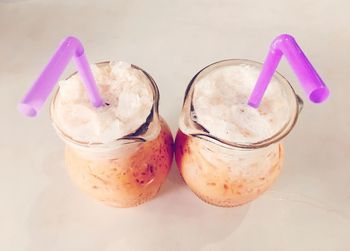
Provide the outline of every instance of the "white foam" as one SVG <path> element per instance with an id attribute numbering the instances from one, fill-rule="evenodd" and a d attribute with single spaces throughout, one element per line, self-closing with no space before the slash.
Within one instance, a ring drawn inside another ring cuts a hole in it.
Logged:
<path id="1" fill-rule="evenodd" d="M 258 109 L 252 108 L 247 103 L 248 98 L 254 87 L 260 71 L 257 67 L 241 64 L 242 65 L 224 66 L 216 69 L 201 77 L 194 86 L 193 103 L 197 117 L 197 121 L 209 131 L 213 135 L 219 138 L 238 143 L 251 143 L 260 141 L 269 138 L 278 132 L 285 124 L 288 120 L 290 114 L 289 109 L 288 100 L 285 96 L 277 79 L 273 78 Z"/>
<path id="2" fill-rule="evenodd" d="M 122 62 L 115 62 L 103 66 L 91 65 L 91 69 L 104 102 L 110 104 L 99 108 L 96 108 L 91 104 L 79 75 L 77 74 L 67 80 L 59 82 L 60 88 L 57 96 L 55 102 L 54 118 L 55 122 L 63 132 L 78 141 L 89 142 L 97 142 L 108 143 L 133 132 L 137 129 L 144 123 L 152 108 L 153 104 L 153 94 L 150 81 L 142 71 L 134 68 L 129 64 Z"/>

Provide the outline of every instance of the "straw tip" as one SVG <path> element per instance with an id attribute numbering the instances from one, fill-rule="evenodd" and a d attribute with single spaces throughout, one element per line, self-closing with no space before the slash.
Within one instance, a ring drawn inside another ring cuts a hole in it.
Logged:
<path id="1" fill-rule="evenodd" d="M 314 90 L 310 93 L 309 98 L 312 102 L 317 103 L 321 103 L 325 101 L 328 97 L 330 93 L 329 92 L 328 88 L 324 87 L 322 87 Z"/>
<path id="2" fill-rule="evenodd" d="M 37 111 L 32 107 L 29 105 L 24 103 L 20 103 L 19 105 L 18 103 L 18 108 L 20 112 L 29 117 L 35 117 L 37 115 Z"/>
<path id="3" fill-rule="evenodd" d="M 256 102 L 249 100 L 248 103 L 248 105 L 254 108 L 258 108 L 259 107 L 259 103 L 257 102 Z"/>

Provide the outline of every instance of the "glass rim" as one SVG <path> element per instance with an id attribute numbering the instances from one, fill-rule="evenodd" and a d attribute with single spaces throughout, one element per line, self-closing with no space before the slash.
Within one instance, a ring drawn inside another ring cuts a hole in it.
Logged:
<path id="1" fill-rule="evenodd" d="M 114 140 L 108 143 L 98 142 L 89 142 L 79 141 L 75 139 L 63 131 L 58 125 L 55 121 L 54 116 L 54 107 L 55 101 L 59 92 L 60 87 L 55 91 L 50 103 L 50 108 L 49 110 L 50 114 L 50 118 L 52 122 L 54 127 L 61 137 L 65 140 L 76 145 L 84 147 L 90 147 L 94 146 L 99 147 L 114 145 L 119 143 L 128 141 L 132 140 L 135 142 L 128 142 L 130 143 L 139 142 L 143 142 L 147 141 L 141 136 L 148 128 L 150 124 L 153 120 L 155 118 L 159 119 L 159 100 L 160 96 L 158 87 L 155 81 L 150 74 L 141 68 L 133 64 L 129 64 L 134 68 L 141 71 L 146 77 L 149 81 L 152 89 L 153 95 L 153 104 L 149 114 L 147 117 L 145 122 L 138 127 L 135 131 L 124 136 L 120 138 Z M 114 61 L 100 61 L 102 62 L 93 63 L 99 66 L 106 65 L 111 63 Z M 64 79 L 67 80 L 79 72 L 75 71 Z"/>
<path id="2" fill-rule="evenodd" d="M 294 89 L 290 83 L 283 75 L 276 71 L 274 75 L 279 81 L 289 88 L 292 95 L 295 99 L 295 109 L 291 112 L 291 116 L 284 126 L 277 132 L 271 136 L 267 138 L 260 141 L 255 142 L 243 143 L 239 143 L 226 140 L 220 138 L 210 134 L 202 125 L 193 119 L 193 116 L 189 116 L 190 121 L 203 130 L 203 133 L 190 133 L 191 136 L 200 138 L 213 143 L 216 143 L 224 147 L 229 148 L 254 149 L 263 148 L 280 141 L 289 134 L 294 127 L 297 121 L 303 106 L 303 101 L 296 93 Z M 217 61 L 206 66 L 197 72 L 191 80 L 188 85 L 186 89 L 184 98 L 183 103 L 183 109 L 189 94 L 191 94 L 191 100 L 188 113 L 195 112 L 194 107 L 192 103 L 193 92 L 194 88 L 193 88 L 196 81 L 201 75 L 204 71 L 214 66 L 227 62 L 241 63 L 244 64 L 259 66 L 260 69 L 263 64 L 256 61 L 245 59 L 226 59 Z"/>

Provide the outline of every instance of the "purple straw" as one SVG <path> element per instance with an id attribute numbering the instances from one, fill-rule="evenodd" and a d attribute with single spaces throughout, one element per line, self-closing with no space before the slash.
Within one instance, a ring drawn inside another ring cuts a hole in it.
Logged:
<path id="1" fill-rule="evenodd" d="M 36 116 L 42 106 L 53 89 L 59 78 L 73 56 L 79 73 L 83 81 L 92 104 L 96 107 L 102 106 L 103 102 L 98 90 L 86 57 L 84 53 L 84 49 L 80 41 L 76 38 L 71 36 L 64 39 L 47 65 L 36 81 L 34 83 L 28 92 L 19 104 L 18 109 L 27 116 L 32 117 Z"/>
<path id="2" fill-rule="evenodd" d="M 329 91 L 328 89 L 307 58 L 292 36 L 287 34 L 281 34 L 274 39 L 270 47 L 270 49 L 257 82 L 248 102 L 249 105 L 256 108 L 260 105 L 261 100 L 274 73 L 283 55 L 285 56 L 299 80 L 304 90 L 312 102 L 316 103 L 320 103 L 326 100 L 329 95 Z"/>

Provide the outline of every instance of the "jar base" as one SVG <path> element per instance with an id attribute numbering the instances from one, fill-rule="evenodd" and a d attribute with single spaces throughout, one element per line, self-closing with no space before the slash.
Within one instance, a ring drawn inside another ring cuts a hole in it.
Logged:
<path id="1" fill-rule="evenodd" d="M 161 186 L 165 181 L 170 170 L 173 158 L 173 139 L 169 128 L 165 121 L 161 119 L 161 131 L 156 139 L 142 143 L 137 150 L 129 155 L 115 158 L 90 159 L 86 155 L 82 155 L 77 149 L 67 146 L 65 152 L 66 166 L 70 177 L 74 184 L 84 193 L 95 200 L 114 207 L 133 207 L 142 204 L 156 196 Z"/>
<path id="2" fill-rule="evenodd" d="M 198 198 L 207 203 L 215 206 L 224 207 L 236 207 L 251 202 L 263 193 L 270 188 L 279 175 L 283 164 L 284 156 L 284 149 L 282 143 L 277 145 L 269 151 L 260 156 L 256 157 L 252 163 L 252 156 L 247 159 L 230 158 L 228 155 L 226 160 L 220 159 L 217 154 L 213 154 L 208 158 L 209 153 L 205 154 L 201 153 L 202 146 L 200 140 L 186 135 L 179 130 L 176 139 L 176 149 L 175 153 L 176 157 L 176 161 L 182 178 L 191 190 Z M 236 153 L 231 153 L 233 157 Z"/>

